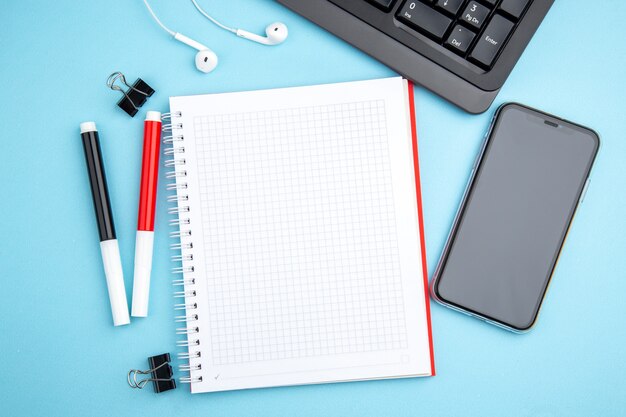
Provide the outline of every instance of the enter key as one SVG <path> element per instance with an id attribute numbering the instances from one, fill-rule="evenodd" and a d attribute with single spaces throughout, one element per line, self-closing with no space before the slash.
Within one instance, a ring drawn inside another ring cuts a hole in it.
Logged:
<path id="1" fill-rule="evenodd" d="M 514 23 L 499 15 L 494 15 L 492 19 L 476 43 L 469 57 L 474 62 L 484 67 L 491 67 L 498 53 L 506 41 L 514 25 Z"/>

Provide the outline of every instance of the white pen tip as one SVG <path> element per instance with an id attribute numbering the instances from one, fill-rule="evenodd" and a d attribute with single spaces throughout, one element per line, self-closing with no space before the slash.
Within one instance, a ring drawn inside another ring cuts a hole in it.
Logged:
<path id="1" fill-rule="evenodd" d="M 161 113 L 157 111 L 148 111 L 146 115 L 146 121 L 151 121 L 160 122 L 161 120 Z"/>
<path id="2" fill-rule="evenodd" d="M 87 121 L 89 122 L 84 122 L 80 124 L 80 130 L 81 134 L 84 133 L 89 132 L 93 132 L 97 131 L 96 125 L 95 122 L 91 121 Z"/>
<path id="3" fill-rule="evenodd" d="M 146 317 L 148 313 L 150 278 L 152 266 L 154 231 L 137 231 L 135 251 L 135 264 L 133 285 L 132 306 L 131 315 L 135 317 Z"/>

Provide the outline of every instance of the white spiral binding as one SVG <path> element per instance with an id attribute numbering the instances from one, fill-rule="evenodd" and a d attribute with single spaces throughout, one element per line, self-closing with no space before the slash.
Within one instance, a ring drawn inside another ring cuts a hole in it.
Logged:
<path id="1" fill-rule="evenodd" d="M 199 327 L 195 326 L 197 327 L 187 327 L 177 328 L 176 330 L 176 334 L 181 335 L 185 335 L 199 333 Z"/>
<path id="2" fill-rule="evenodd" d="M 198 315 L 196 314 L 190 314 L 192 315 L 176 316 L 175 319 L 175 323 L 188 323 L 199 320 L 198 319 Z"/>
<path id="3" fill-rule="evenodd" d="M 186 371 L 184 372 L 189 372 L 197 370 L 201 370 L 201 364 L 196 364 L 198 365 L 182 365 L 181 364 L 180 369 Z"/>
<path id="4" fill-rule="evenodd" d="M 197 303 L 189 303 L 187 304 L 183 303 L 179 303 L 174 305 L 174 310 L 185 310 L 187 311 L 192 310 L 196 310 L 197 308 Z"/>
<path id="5" fill-rule="evenodd" d="M 184 315 L 178 315 L 174 318 L 176 323 L 183 323 L 184 327 L 176 328 L 176 334 L 186 338 L 177 342 L 177 346 L 187 348 L 186 352 L 179 353 L 178 358 L 186 363 L 179 365 L 179 371 L 189 375 L 179 378 L 180 383 L 193 383 L 202 381 L 201 370 L 201 364 L 190 362 L 201 357 L 200 351 L 194 348 L 200 345 L 200 340 L 194 337 L 201 330 L 193 323 L 198 321 L 197 304 L 191 300 L 196 296 L 196 278 L 188 276 L 194 273 L 193 258 L 193 244 L 191 240 L 190 219 L 188 214 L 191 210 L 187 204 L 189 197 L 185 192 L 188 187 L 185 178 L 187 177 L 184 140 L 181 130 L 183 125 L 176 120 L 182 117 L 181 112 L 163 114 L 163 120 L 170 122 L 162 125 L 164 149 L 164 166 L 170 169 L 165 173 L 166 178 L 173 181 L 166 185 L 166 190 L 175 193 L 167 196 L 167 202 L 175 205 L 168 209 L 168 213 L 175 216 L 168 223 L 177 230 L 170 232 L 170 238 L 176 239 L 176 243 L 171 243 L 170 248 L 178 253 L 170 257 L 175 265 L 172 269 L 172 273 L 180 277 L 173 280 L 173 285 L 181 289 L 173 293 L 174 298 L 184 300 L 184 302 L 175 304 L 174 309 L 178 311 L 184 311 Z"/>
<path id="6" fill-rule="evenodd" d="M 182 219 L 175 218 L 177 219 L 172 219 L 169 221 L 170 225 L 170 226 L 174 226 L 174 227 L 182 225 L 188 225 L 190 224 L 190 220 L 188 219 Z"/>

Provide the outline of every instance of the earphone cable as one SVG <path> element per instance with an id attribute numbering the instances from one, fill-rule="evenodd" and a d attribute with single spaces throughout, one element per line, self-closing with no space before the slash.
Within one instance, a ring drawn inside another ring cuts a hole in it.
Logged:
<path id="1" fill-rule="evenodd" d="M 194 5 L 199 12 L 212 22 L 221 28 L 225 30 L 229 31 L 233 33 L 237 33 L 237 30 L 228 26 L 224 25 L 212 17 L 202 9 L 199 5 L 196 0 L 191 0 Z M 144 0 L 145 3 L 146 0 Z"/>
<path id="2" fill-rule="evenodd" d="M 143 0 L 144 3 L 153 18 L 158 24 L 161 28 L 172 36 L 176 36 L 176 32 L 173 31 L 164 25 L 156 15 L 149 4 L 147 0 Z"/>

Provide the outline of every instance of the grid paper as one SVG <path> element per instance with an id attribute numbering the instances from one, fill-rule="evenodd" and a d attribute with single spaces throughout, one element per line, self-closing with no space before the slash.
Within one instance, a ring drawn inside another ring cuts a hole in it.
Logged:
<path id="1" fill-rule="evenodd" d="M 195 117 L 194 122 L 203 229 L 204 259 L 206 269 L 212 361 L 216 365 L 408 348 L 402 285 L 384 100 L 373 100 L 324 106 Z"/>

